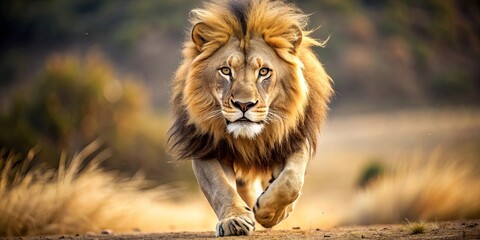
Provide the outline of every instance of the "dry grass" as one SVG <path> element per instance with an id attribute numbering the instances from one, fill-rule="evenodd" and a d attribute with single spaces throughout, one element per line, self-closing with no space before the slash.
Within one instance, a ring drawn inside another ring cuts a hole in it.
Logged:
<path id="1" fill-rule="evenodd" d="M 425 233 L 425 232 L 427 229 L 426 223 L 422 222 L 411 222 L 407 219 L 405 219 L 407 222 L 407 228 L 408 230 L 412 235 Z"/>
<path id="2" fill-rule="evenodd" d="M 175 229 L 175 224 L 181 221 L 182 227 L 193 230 L 206 229 L 198 219 L 205 219 L 205 210 L 193 210 L 191 206 L 184 206 L 171 203 L 166 196 L 171 196 L 172 190 L 162 188 L 144 190 L 148 183 L 140 177 L 128 178 L 123 178 L 112 172 L 105 172 L 98 167 L 98 163 L 109 154 L 105 151 L 95 155 L 95 159 L 85 166 L 84 161 L 98 149 L 99 142 L 94 142 L 73 157 L 68 165 L 64 156 L 57 171 L 27 170 L 26 163 L 19 167 L 14 165 L 15 160 L 13 155 L 1 160 L 0 165 L 0 227 L 0 236 L 16 236 L 83 233 L 91 231 L 98 232 L 104 229 L 110 229 L 116 232 L 130 232 L 137 229 L 144 231 L 166 231 Z M 184 214 L 176 215 L 177 211 L 191 212 L 186 219 Z"/>
<path id="3" fill-rule="evenodd" d="M 364 224 L 401 222 L 404 218 L 419 220 L 444 220 L 470 218 L 480 218 L 480 178 L 478 178 L 478 170 L 469 162 L 446 158 L 438 150 L 428 154 L 417 154 L 392 163 L 389 171 L 370 184 L 366 190 L 358 193 L 351 208 L 352 212 L 347 218 L 346 223 Z"/>

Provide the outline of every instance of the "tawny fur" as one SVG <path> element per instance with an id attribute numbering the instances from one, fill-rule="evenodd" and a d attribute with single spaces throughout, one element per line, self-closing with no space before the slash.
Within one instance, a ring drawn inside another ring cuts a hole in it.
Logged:
<path id="1" fill-rule="evenodd" d="M 321 125 L 327 114 L 327 104 L 332 94 L 331 80 L 312 51 L 311 46 L 321 46 L 321 43 L 309 37 L 310 31 L 305 30 L 307 23 L 307 16 L 294 6 L 280 1 L 263 1 L 259 0 L 241 1 L 219 1 L 206 2 L 203 7 L 192 11 L 191 18 L 192 29 L 199 23 L 204 26 L 199 30 L 201 38 L 192 35 L 186 39 L 183 51 L 183 60 L 175 75 L 173 83 L 172 105 L 175 121 L 170 131 L 169 145 L 173 153 L 180 159 L 194 159 L 198 160 L 216 158 L 220 161 L 233 161 L 237 169 L 253 172 L 266 171 L 272 164 L 281 163 L 289 155 L 296 151 L 307 142 L 314 150 Z M 235 137 L 227 132 L 225 119 L 219 114 L 220 104 L 212 94 L 213 84 L 203 77 L 205 69 L 215 67 L 208 59 L 232 40 L 238 40 L 244 51 L 248 51 L 253 38 L 260 38 L 275 51 L 276 56 L 289 70 L 285 78 L 278 82 L 276 87 L 280 89 L 277 99 L 269 105 L 270 112 L 275 113 L 277 118 L 265 124 L 264 130 L 253 139 Z M 206 42 L 200 48 L 194 41 L 196 37 L 198 41 Z M 299 78 L 302 74 L 304 79 Z"/>

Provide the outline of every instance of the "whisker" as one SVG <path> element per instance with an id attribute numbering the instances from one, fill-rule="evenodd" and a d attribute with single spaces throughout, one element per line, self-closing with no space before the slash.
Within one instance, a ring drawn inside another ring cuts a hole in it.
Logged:
<path id="1" fill-rule="evenodd" d="M 222 116 L 222 112 L 220 110 L 216 110 L 212 112 L 211 112 L 207 115 L 205 116 L 204 121 L 209 120 L 216 117 L 220 117 Z"/>
<path id="2" fill-rule="evenodd" d="M 270 122 L 274 122 L 276 121 L 281 122 L 283 118 L 282 119 L 283 115 L 284 114 L 278 113 L 276 113 L 278 112 L 274 110 L 270 110 L 268 114 L 267 115 L 266 121 L 267 119 Z"/>

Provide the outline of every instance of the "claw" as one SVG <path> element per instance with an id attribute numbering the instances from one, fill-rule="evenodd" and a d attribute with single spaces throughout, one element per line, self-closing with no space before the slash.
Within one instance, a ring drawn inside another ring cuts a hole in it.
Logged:
<path id="1" fill-rule="evenodd" d="M 254 225 L 255 225 L 251 220 L 246 217 L 241 216 L 243 217 L 232 217 L 221 220 L 217 225 L 216 230 L 217 228 L 216 235 L 217 237 L 228 236 L 232 236 L 247 235 L 251 234 L 254 230 L 255 229 Z"/>

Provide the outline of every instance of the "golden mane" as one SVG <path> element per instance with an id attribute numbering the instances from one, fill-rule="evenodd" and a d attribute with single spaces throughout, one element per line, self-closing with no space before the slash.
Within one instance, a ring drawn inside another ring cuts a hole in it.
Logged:
<path id="1" fill-rule="evenodd" d="M 232 0 L 228 1 L 222 0 L 217 0 L 204 3 L 203 8 L 192 10 L 191 19 L 192 27 L 199 23 L 203 23 L 209 27 L 203 34 L 205 37 L 214 40 L 209 42 L 204 47 L 208 54 L 222 46 L 233 36 L 239 39 L 245 40 L 247 45 L 249 39 L 254 35 L 262 36 L 268 44 L 272 46 L 278 52 L 291 51 L 296 46 L 292 46 L 292 42 L 299 37 L 296 28 L 301 30 L 302 43 L 301 47 L 306 48 L 316 45 L 320 46 L 323 44 L 309 37 L 310 31 L 303 30 L 307 24 L 307 15 L 303 14 L 300 9 L 291 4 L 284 3 L 283 1 L 261 0 Z M 193 42 L 188 38 L 185 50 L 189 52 L 185 57 L 191 57 L 197 55 L 199 51 L 192 46 Z M 287 56 L 286 54 L 280 54 L 282 57 Z"/>
<path id="2" fill-rule="evenodd" d="M 183 51 L 183 61 L 176 73 L 173 83 L 172 103 L 175 120 L 170 132 L 169 147 L 179 159 L 204 159 L 217 158 L 221 160 L 235 161 L 235 165 L 241 169 L 265 170 L 275 162 L 282 161 L 306 142 L 315 150 L 320 127 L 327 114 L 327 105 L 332 94 L 331 80 L 310 48 L 322 44 L 309 37 L 310 31 L 306 31 L 307 16 L 294 6 L 281 1 L 261 0 L 226 1 L 219 0 L 204 3 L 203 8 L 193 10 L 191 15 L 192 33 L 197 25 L 203 26 L 196 30 L 202 33 L 198 36 L 193 34 L 186 39 Z M 205 66 L 202 62 L 206 60 L 232 38 L 239 39 L 244 49 L 248 48 L 250 39 L 254 37 L 261 37 L 291 68 L 292 80 L 285 84 L 287 101 L 282 105 L 276 105 L 283 119 L 281 123 L 271 124 L 254 141 L 247 139 L 233 138 L 220 127 L 226 124 L 217 119 L 210 122 L 201 121 L 192 116 L 205 114 L 217 107 L 213 101 L 203 98 L 198 93 L 197 99 L 192 100 L 190 91 L 186 91 L 187 81 L 203 81 L 197 77 Z M 301 81 L 295 77 L 300 70 L 305 81 Z M 196 101 L 195 110 L 191 105 L 191 101 Z M 299 85 L 306 81 L 306 89 Z M 199 47 L 198 40 L 205 43 Z"/>

